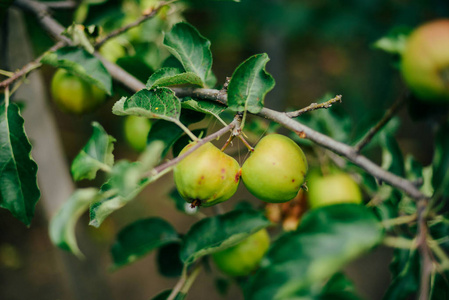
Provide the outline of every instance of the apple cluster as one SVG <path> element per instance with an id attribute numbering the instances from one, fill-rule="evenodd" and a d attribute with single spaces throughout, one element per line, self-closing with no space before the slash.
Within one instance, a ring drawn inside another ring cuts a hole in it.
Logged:
<path id="1" fill-rule="evenodd" d="M 194 206 L 208 207 L 227 200 L 235 193 L 241 177 L 247 189 L 256 197 L 266 202 L 277 203 L 289 201 L 295 197 L 304 183 L 308 167 L 306 158 L 302 150 L 294 141 L 280 134 L 271 134 L 262 138 L 241 168 L 236 160 L 223 152 L 210 143 L 201 146 L 177 165 L 174 169 L 174 177 L 177 188 L 182 197 Z M 180 155 L 189 150 L 196 143 L 190 143 L 181 151 Z"/>

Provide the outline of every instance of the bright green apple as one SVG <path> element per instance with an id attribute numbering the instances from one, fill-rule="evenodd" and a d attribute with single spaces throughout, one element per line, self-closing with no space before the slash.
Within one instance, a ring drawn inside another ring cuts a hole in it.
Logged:
<path id="1" fill-rule="evenodd" d="M 174 167 L 174 177 L 176 186 L 181 196 L 194 206 L 201 206 L 206 207 L 214 205 L 227 200 L 236 192 L 240 178 L 240 167 L 238 163 L 235 159 L 221 151 L 211 143 L 206 143 L 190 154 Z M 179 155 L 183 154 L 196 144 L 191 142 L 181 151 Z"/>
<path id="2" fill-rule="evenodd" d="M 52 99 L 59 108 L 65 112 L 76 114 L 82 114 L 94 111 L 96 109 L 103 104 L 106 98 L 105 92 L 93 85 L 85 81 L 79 77 L 70 73 L 64 69 L 59 69 L 55 74 L 52 80 L 51 85 Z"/>
<path id="3" fill-rule="evenodd" d="M 270 242 L 270 238 L 266 230 L 262 229 L 236 245 L 219 252 L 212 254 L 212 257 L 217 267 L 224 273 L 230 276 L 236 277 L 239 276 L 244 276 L 248 275 L 257 268 L 261 260 L 269 248 Z"/>
<path id="4" fill-rule="evenodd" d="M 305 178 L 308 168 L 307 160 L 302 150 L 294 141 L 283 135 L 277 134 L 271 134 L 262 138 L 242 167 L 242 180 L 249 191 L 255 196 L 263 201 L 275 203 L 285 202 L 294 198 L 297 194 L 305 180 Z"/>
<path id="5" fill-rule="evenodd" d="M 128 144 L 134 149 L 139 152 L 141 152 L 146 149 L 147 138 L 149 133 L 151 129 L 152 124 L 150 120 L 146 118 L 137 116 L 126 116 L 124 124 L 124 130 L 125 138 Z"/>
<path id="6" fill-rule="evenodd" d="M 419 99 L 431 102 L 449 102 L 449 20 L 444 19 L 430 22 L 419 27 L 412 32 L 407 41 L 404 53 L 402 54 L 401 67 L 401 71 L 404 79 L 407 85 L 410 89 Z"/>
<path id="7" fill-rule="evenodd" d="M 341 203 L 354 203 L 358 204 L 362 203 L 362 195 L 358 185 L 347 173 L 336 173 L 322 176 L 317 173 L 313 173 L 308 176 L 307 187 L 308 185 L 308 202 L 311 209 L 323 206 Z"/>

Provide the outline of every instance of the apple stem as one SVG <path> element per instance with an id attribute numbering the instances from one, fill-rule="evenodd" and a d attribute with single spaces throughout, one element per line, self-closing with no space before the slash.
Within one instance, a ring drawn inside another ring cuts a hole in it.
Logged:
<path id="1" fill-rule="evenodd" d="M 221 152 L 223 152 L 231 142 L 235 136 L 232 134 L 231 134 L 227 140 L 226 142 L 221 149 Z"/>
<path id="2" fill-rule="evenodd" d="M 195 142 L 200 140 L 185 126 L 182 122 L 178 120 L 176 123 L 190 138 L 190 139 Z"/>

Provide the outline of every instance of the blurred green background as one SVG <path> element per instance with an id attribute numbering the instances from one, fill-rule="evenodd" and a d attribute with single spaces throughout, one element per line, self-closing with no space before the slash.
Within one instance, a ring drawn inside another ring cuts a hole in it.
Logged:
<path id="1" fill-rule="evenodd" d="M 266 106 L 278 110 L 301 108 L 320 99 L 328 100 L 338 94 L 343 95 L 343 103 L 334 105 L 331 112 L 347 125 L 340 139 L 353 145 L 373 123 L 374 125 L 405 89 L 397 70 L 398 58 L 373 47 L 373 43 L 393 29 L 399 27 L 412 28 L 424 22 L 449 16 L 449 2 L 442 0 L 407 1 L 353 0 L 342 1 L 320 0 L 295 1 L 277 0 L 243 0 L 239 3 L 228 1 L 192 1 L 175 3 L 172 10 L 167 10 L 116 40 L 126 55 L 117 60 L 118 64 L 144 81 L 162 64 L 167 55 L 166 51 L 160 48 L 164 30 L 168 30 L 172 24 L 183 19 L 194 25 L 212 43 L 213 69 L 221 86 L 240 63 L 253 54 L 267 52 L 271 59 L 266 68 L 276 79 L 276 88 L 267 95 Z M 27 228 L 5 210 L 0 210 L 0 299 L 149 299 L 158 292 L 174 286 L 176 279 L 158 276 L 154 253 L 130 266 L 113 273 L 107 271 L 110 260 L 108 251 L 118 230 L 134 220 L 151 216 L 162 216 L 171 222 L 181 232 L 185 232 L 196 219 L 179 212 L 168 195 L 174 186 L 170 173 L 150 186 L 125 208 L 114 214 L 98 229 L 88 226 L 88 215 L 82 218 L 78 227 L 80 246 L 86 255 L 86 260 L 82 261 L 60 251 L 50 244 L 47 232 L 48 221 L 42 202 L 38 203 L 36 215 L 31 227 Z M 104 106 L 93 114 L 80 117 L 63 114 L 51 102 L 48 89 L 54 69 L 46 66 L 41 69 L 45 85 L 47 102 L 55 118 L 68 166 L 91 134 L 91 121 L 98 120 L 108 133 L 117 138 L 115 153 L 116 159 L 135 159 L 138 154 L 125 144 L 122 128 L 123 118 L 111 115 L 113 102 L 129 92 L 116 84 L 114 96 Z M 87 25 L 98 24 L 107 32 L 137 18 L 142 10 L 156 1 L 112 0 L 88 5 L 84 3 L 80 9 L 53 9 L 54 17 L 67 27 L 73 17 Z M 407 107 L 399 113 L 400 120 L 396 138 L 403 153 L 410 153 L 425 166 L 432 159 L 432 118 L 411 117 Z M 347 271 L 366 299 L 380 299 L 388 284 L 389 250 L 378 249 L 375 253 L 350 266 Z M 27 36 L 8 35 L 11 44 L 20 45 L 20 38 L 31 39 L 34 55 L 39 55 L 55 43 L 41 29 L 32 16 L 18 17 L 17 8 L 10 8 L 8 17 L 2 25 L 2 36 L 25 19 Z M 187 299 L 242 299 L 237 287 L 234 283 L 226 296 L 220 296 L 214 288 L 217 279 L 224 277 L 214 270 L 213 276 L 203 273 Z M 240 192 L 225 204 L 225 209 L 233 207 L 241 198 L 258 203 L 241 187 Z M 379 156 L 375 149 L 367 154 L 379 163 Z M 1 69 L 9 69 L 9 61 L 2 61 Z M 81 182 L 78 186 L 89 186 L 89 182 Z M 204 209 L 205 214 L 211 214 L 210 209 Z"/>

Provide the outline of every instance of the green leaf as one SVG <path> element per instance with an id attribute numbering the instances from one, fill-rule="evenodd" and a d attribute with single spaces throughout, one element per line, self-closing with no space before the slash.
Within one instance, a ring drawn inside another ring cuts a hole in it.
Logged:
<path id="1" fill-rule="evenodd" d="M 383 300 L 404 300 L 409 299 L 409 296 L 417 292 L 420 284 L 419 277 L 420 270 L 419 261 L 419 254 L 416 249 L 412 251 L 404 249 L 395 249 L 393 259 L 390 268 L 393 278 L 389 287 L 384 296 Z"/>
<path id="2" fill-rule="evenodd" d="M 149 178 L 142 179 L 143 172 L 144 173 L 152 168 L 160 161 L 162 151 L 164 150 L 164 144 L 158 141 L 156 141 L 148 146 L 144 154 L 146 156 L 152 157 L 151 162 L 149 158 L 144 162 L 135 162 L 121 161 L 114 165 L 109 179 L 101 188 L 101 192 L 104 196 L 102 200 L 95 203 L 90 207 L 90 226 L 99 227 L 106 217 L 115 211 L 123 207 L 137 195 L 150 183 L 155 179 Z"/>
<path id="3" fill-rule="evenodd" d="M 37 183 L 37 165 L 31 157 L 31 145 L 29 142 L 24 129 L 24 121 L 16 104 L 10 103 L 8 106 L 4 100 L 0 105 L 0 207 L 7 209 L 18 219 L 28 226 L 29 226 L 34 215 L 35 206 L 40 197 L 40 192 Z"/>
<path id="4" fill-rule="evenodd" d="M 440 127 L 435 137 L 435 150 L 432 165 L 433 169 L 432 184 L 436 195 L 441 194 L 445 196 L 445 197 L 449 197 L 449 140 L 448 136 L 449 128 L 449 122 L 447 122 Z"/>
<path id="5" fill-rule="evenodd" d="M 241 210 L 229 212 L 225 214 L 203 219 L 193 225 L 184 237 L 180 255 L 183 262 L 188 265 L 192 263 L 203 256 L 217 252 L 233 246 L 237 244 L 252 234 L 270 225 L 270 221 L 260 212 L 253 210 Z"/>
<path id="6" fill-rule="evenodd" d="M 173 227 L 161 218 L 150 218 L 148 219 L 140 220 L 129 225 L 119 232 L 117 239 L 111 249 L 113 264 L 112 268 L 115 269 L 131 263 L 142 257 L 152 251 L 160 247 L 180 240 L 177 233 Z"/>
<path id="7" fill-rule="evenodd" d="M 185 72 L 182 70 L 175 68 L 162 68 L 152 74 L 148 80 L 146 84 L 147 89 L 150 89 L 156 87 L 172 86 L 181 85 L 194 85 L 202 87 L 203 85 L 202 80 L 195 73 L 191 72 Z"/>
<path id="8" fill-rule="evenodd" d="M 211 115 L 218 119 L 220 119 L 219 115 L 227 108 L 223 105 L 219 104 L 215 102 L 200 100 L 195 100 L 191 98 L 185 98 L 181 103 L 182 108 L 184 108 L 200 112 L 206 114 Z"/>
<path id="9" fill-rule="evenodd" d="M 57 213 L 51 220 L 49 226 L 49 232 L 50 238 L 53 244 L 64 250 L 69 251 L 81 258 L 83 256 L 78 247 L 75 234 L 75 230 L 76 224 L 81 215 L 88 209 L 89 205 L 100 197 L 97 189 L 93 188 L 88 188 L 76 190 Z"/>
<path id="10" fill-rule="evenodd" d="M 397 142 L 393 136 L 383 132 L 380 133 L 382 149 L 382 168 L 383 168 L 399 176 L 403 177 L 405 174 L 404 159 L 401 151 Z"/>
<path id="11" fill-rule="evenodd" d="M 113 149 L 113 143 L 115 140 L 112 136 L 108 135 L 101 125 L 97 122 L 93 122 L 93 134 L 85 146 L 75 158 L 71 166 L 71 171 L 75 181 L 78 181 L 83 179 L 87 179 L 91 180 L 95 178 L 98 170 L 102 170 L 108 172 L 114 163 L 114 157 L 112 153 Z"/>
<path id="12" fill-rule="evenodd" d="M 180 277 L 183 269 L 183 264 L 179 257 L 181 245 L 180 241 L 165 245 L 161 247 L 157 250 L 157 254 L 156 259 L 158 270 L 160 274 L 166 277 Z"/>
<path id="13" fill-rule="evenodd" d="M 110 96 L 112 92 L 112 78 L 100 60 L 83 49 L 75 47 L 65 47 L 53 52 L 47 53 L 40 62 L 51 65 L 57 68 L 63 68 L 85 80 L 87 82 L 95 85 L 104 91 Z"/>
<path id="14" fill-rule="evenodd" d="M 204 37 L 191 25 L 187 23 L 178 23 L 173 26 L 170 32 L 166 33 L 164 39 L 164 45 L 168 47 L 169 52 L 179 60 L 183 66 L 186 72 L 190 72 L 195 74 L 200 78 L 203 83 L 205 83 L 211 71 L 212 63 L 212 55 L 210 49 L 210 42 Z"/>
<path id="15" fill-rule="evenodd" d="M 173 91 L 167 88 L 157 88 L 152 90 L 142 89 L 129 98 L 123 97 L 113 105 L 113 113 L 117 115 L 135 115 L 145 117 L 151 119 L 161 119 L 175 123 L 179 121 L 181 110 L 181 104 L 179 99 L 175 95 Z"/>
<path id="16" fill-rule="evenodd" d="M 385 36 L 379 39 L 373 44 L 374 48 L 379 49 L 391 54 L 396 54 L 401 55 L 404 51 L 406 47 L 407 38 L 411 31 L 411 28 L 405 27 L 395 27 Z"/>
<path id="17" fill-rule="evenodd" d="M 274 243 L 262 262 L 262 266 L 246 289 L 246 299 L 288 299 L 297 292 L 315 283 L 319 283 L 339 270 L 349 262 L 366 252 L 381 242 L 383 235 L 382 227 L 372 212 L 363 206 L 354 204 L 339 204 L 320 208 L 309 211 L 304 217 L 297 231 L 285 234 Z"/>
<path id="18" fill-rule="evenodd" d="M 230 109 L 240 112 L 247 110 L 252 113 L 259 113 L 264 105 L 264 98 L 267 93 L 274 88 L 275 82 L 272 76 L 265 71 L 265 66 L 269 59 L 267 53 L 257 54 L 249 58 L 237 67 L 233 74 L 228 87 L 228 105 Z"/>

